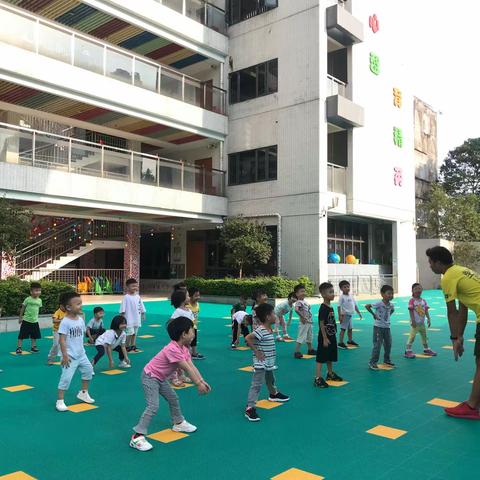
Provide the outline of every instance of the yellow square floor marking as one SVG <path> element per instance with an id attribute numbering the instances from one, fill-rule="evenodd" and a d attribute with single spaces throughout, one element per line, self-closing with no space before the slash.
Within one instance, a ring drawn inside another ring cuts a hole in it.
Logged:
<path id="1" fill-rule="evenodd" d="M 188 437 L 188 435 L 180 432 L 175 432 L 170 429 L 165 429 L 165 430 L 148 435 L 148 438 L 164 443 L 169 443 Z"/>
<path id="2" fill-rule="evenodd" d="M 443 346 L 442 349 L 451 350 L 453 350 L 453 346 L 451 345 L 445 345 L 447 346 Z"/>
<path id="3" fill-rule="evenodd" d="M 344 381 L 335 381 L 327 380 L 326 382 L 329 386 L 336 387 L 341 387 L 348 384 L 350 382 Z"/>
<path id="4" fill-rule="evenodd" d="M 432 356 L 430 355 L 420 354 L 416 354 L 416 358 L 426 359 L 427 358 L 432 358 Z"/>
<path id="5" fill-rule="evenodd" d="M 151 326 L 149 327 L 158 328 L 162 326 L 159 324 L 152 324 L 148 326 Z"/>
<path id="6" fill-rule="evenodd" d="M 324 477 L 317 475 L 295 468 L 292 468 L 275 476 L 270 480 L 324 480 Z"/>
<path id="7" fill-rule="evenodd" d="M 438 398 L 434 398 L 426 403 L 435 406 L 437 406 L 447 408 L 456 407 L 461 402 L 456 402 L 442 399 Z"/>
<path id="8" fill-rule="evenodd" d="M 50 362 L 49 365 L 61 365 L 61 362 L 59 361 L 55 362 Z"/>
<path id="9" fill-rule="evenodd" d="M 190 383 L 186 383 L 182 386 L 176 386 L 172 385 L 172 388 L 176 390 L 179 390 L 188 388 L 193 386 L 195 384 Z"/>
<path id="10" fill-rule="evenodd" d="M 368 433 L 386 438 L 393 440 L 395 440 L 401 437 L 407 433 L 407 431 L 381 425 L 379 425 L 367 431 Z"/>
<path id="11" fill-rule="evenodd" d="M 411 334 L 409 333 L 404 333 L 403 335 L 405 336 L 409 336 Z"/>
<path id="12" fill-rule="evenodd" d="M 10 354 L 15 356 L 20 355 L 29 355 L 32 353 L 27 351 L 22 351 L 22 353 L 20 354 L 15 353 L 17 352 L 10 352 Z"/>
<path id="13" fill-rule="evenodd" d="M 347 344 L 347 349 L 350 350 L 359 348 L 358 346 L 348 345 Z"/>
<path id="14" fill-rule="evenodd" d="M 138 336 L 138 338 L 145 339 L 155 338 L 154 337 L 154 335 L 152 335 L 146 334 L 148 335 L 144 335 Z"/>
<path id="15" fill-rule="evenodd" d="M 429 328 L 428 331 L 437 332 L 443 331 L 439 328 Z"/>
<path id="16" fill-rule="evenodd" d="M 293 339 L 284 339 L 283 342 L 286 343 L 291 343 L 296 341 Z"/>
<path id="17" fill-rule="evenodd" d="M 466 322 L 471 323 L 475 323 L 473 324 L 477 323 L 475 320 L 469 320 Z"/>
<path id="18" fill-rule="evenodd" d="M 98 408 L 97 406 L 91 404 L 83 403 L 78 403 L 80 404 L 69 405 L 68 410 L 72 412 L 77 413 L 83 412 Z"/>
<path id="19" fill-rule="evenodd" d="M 253 370 L 255 369 L 251 366 L 249 366 L 245 367 L 239 368 L 240 371 L 251 372 L 255 371 Z"/>
<path id="20" fill-rule="evenodd" d="M 46 336 L 44 338 L 48 339 L 52 339 L 55 337 L 51 336 Z"/>
<path id="21" fill-rule="evenodd" d="M 29 475 L 22 471 L 18 471 L 12 473 L 1 476 L 0 475 L 0 479 L 5 480 L 37 480 L 33 477 Z"/>
<path id="22" fill-rule="evenodd" d="M 476 339 L 469 339 L 466 341 L 473 343 L 477 342 L 476 341 Z"/>
<path id="23" fill-rule="evenodd" d="M 143 350 L 139 349 L 136 351 L 132 351 L 128 352 L 128 355 L 135 354 L 143 353 Z"/>
<path id="24" fill-rule="evenodd" d="M 268 400 L 260 400 L 256 402 L 256 407 L 263 409 L 267 409 L 267 410 L 276 408 L 282 406 L 282 403 L 280 402 L 272 402 Z"/>
<path id="25" fill-rule="evenodd" d="M 352 332 L 360 332 L 363 330 L 359 329 L 352 329 Z"/>
<path id="26" fill-rule="evenodd" d="M 398 323 L 407 324 L 408 324 L 411 322 L 407 320 L 401 320 L 399 321 L 398 322 Z"/>
<path id="27" fill-rule="evenodd" d="M 232 317 L 230 316 L 225 316 L 221 318 L 224 319 L 230 319 L 231 321 Z"/>
<path id="28" fill-rule="evenodd" d="M 226 324 L 223 326 L 231 328 L 233 326 L 230 324 Z"/>
<path id="29" fill-rule="evenodd" d="M 117 375 L 121 374 L 126 373 L 126 371 L 118 369 L 112 369 L 110 370 L 102 371 L 101 373 L 108 375 Z"/>
<path id="30" fill-rule="evenodd" d="M 303 359 L 310 359 L 315 358 L 315 355 L 303 354 L 302 360 Z"/>
<path id="31" fill-rule="evenodd" d="M 250 347 L 242 346 L 240 346 L 235 349 L 236 350 L 241 351 L 250 350 Z"/>
<path id="32" fill-rule="evenodd" d="M 389 371 L 394 369 L 395 368 L 388 365 L 382 364 L 378 364 L 378 368 L 381 370 L 384 370 Z"/>
<path id="33" fill-rule="evenodd" d="M 20 385 L 12 386 L 8 387 L 4 387 L 3 390 L 5 390 L 9 392 L 17 392 L 27 390 L 35 388 L 33 387 L 28 385 L 22 384 Z"/>

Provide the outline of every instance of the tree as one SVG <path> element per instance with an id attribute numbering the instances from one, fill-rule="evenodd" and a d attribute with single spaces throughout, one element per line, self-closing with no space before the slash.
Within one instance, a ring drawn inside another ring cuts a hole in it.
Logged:
<path id="1" fill-rule="evenodd" d="M 480 195 L 480 138 L 466 140 L 461 146 L 449 152 L 440 170 L 441 176 L 441 183 L 445 191 L 449 195 Z"/>
<path id="2" fill-rule="evenodd" d="M 10 262 L 12 261 L 15 254 L 15 250 L 18 245 L 25 242 L 29 238 L 29 234 L 32 226 L 31 223 L 32 213 L 22 207 L 11 202 L 4 197 L 0 197 L 0 255 L 3 255 L 3 258 Z"/>
<path id="3" fill-rule="evenodd" d="M 473 270 L 478 270 L 480 263 L 480 248 L 477 243 L 470 242 L 460 243 L 456 242 L 454 248 L 454 253 L 455 262 L 460 265 L 464 266 Z"/>
<path id="4" fill-rule="evenodd" d="M 242 278 L 245 267 L 252 266 L 259 264 L 266 264 L 272 255 L 271 236 L 264 225 L 240 216 L 226 219 L 221 229 L 221 241 L 226 248 L 227 252 L 225 259 L 226 264 L 239 271 L 239 278 Z"/>

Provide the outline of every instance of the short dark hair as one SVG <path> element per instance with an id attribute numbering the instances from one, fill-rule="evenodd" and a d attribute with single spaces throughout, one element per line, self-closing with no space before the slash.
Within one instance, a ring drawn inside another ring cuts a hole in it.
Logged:
<path id="1" fill-rule="evenodd" d="M 71 293 L 69 292 L 64 292 L 60 294 L 58 300 L 59 305 L 64 306 L 65 306 L 65 298 L 68 293 Z"/>
<path id="2" fill-rule="evenodd" d="M 36 282 L 32 282 L 30 285 L 30 290 L 35 289 L 40 289 L 42 288 L 40 283 Z"/>
<path id="3" fill-rule="evenodd" d="M 340 280 L 339 287 L 340 289 L 347 285 L 350 286 L 350 282 L 349 282 L 346 280 L 342 280 L 341 282 Z"/>
<path id="4" fill-rule="evenodd" d="M 187 333 L 194 327 L 192 320 L 186 317 L 178 317 L 171 320 L 168 324 L 167 329 L 169 336 L 171 340 L 178 341 L 181 337 L 183 333 Z"/>
<path id="5" fill-rule="evenodd" d="M 76 298 L 80 298 L 80 295 L 76 292 L 66 292 L 64 296 L 64 302 L 65 300 L 64 306 L 66 306 L 70 303 L 72 299 Z"/>
<path id="6" fill-rule="evenodd" d="M 245 293 L 241 293 L 239 296 L 240 299 L 243 299 L 248 300 L 248 294 Z"/>
<path id="7" fill-rule="evenodd" d="M 260 322 L 260 323 L 264 323 L 265 322 L 268 315 L 272 313 L 274 310 L 274 306 L 268 303 L 264 304 L 258 305 L 255 309 L 255 311 L 256 315 Z"/>
<path id="8" fill-rule="evenodd" d="M 126 285 L 128 286 L 132 284 L 138 284 L 138 281 L 134 278 L 129 278 L 128 280 L 127 278 Z"/>
<path id="9" fill-rule="evenodd" d="M 182 281 L 177 283 L 173 286 L 173 291 L 184 290 L 188 287 L 187 286 L 185 282 Z"/>
<path id="10" fill-rule="evenodd" d="M 194 295 L 195 293 L 200 292 L 199 288 L 195 287 L 190 287 L 188 290 L 189 295 L 190 297 Z"/>
<path id="11" fill-rule="evenodd" d="M 297 284 L 294 288 L 294 293 L 297 294 L 299 290 L 307 288 L 304 286 L 306 285 L 299 283 L 301 284 Z"/>
<path id="12" fill-rule="evenodd" d="M 127 322 L 126 318 L 122 315 L 118 315 L 114 316 L 111 322 L 110 329 L 114 330 L 118 330 L 120 325 L 123 324 L 127 324 Z"/>
<path id="13" fill-rule="evenodd" d="M 93 314 L 96 314 L 102 311 L 103 311 L 105 310 L 101 307 L 95 307 L 93 310 Z"/>
<path id="14" fill-rule="evenodd" d="M 265 294 L 266 296 L 267 294 L 267 292 L 263 289 L 259 289 L 255 291 L 253 296 L 252 299 L 255 300 L 260 296 Z"/>
<path id="15" fill-rule="evenodd" d="M 384 294 L 389 291 L 395 292 L 392 286 L 386 284 L 382 286 L 380 292 L 382 293 L 380 294 Z"/>
<path id="16" fill-rule="evenodd" d="M 320 284 L 319 289 L 320 293 L 326 292 L 324 291 L 331 288 L 333 288 L 333 285 L 329 282 L 322 282 L 324 283 Z"/>
<path id="17" fill-rule="evenodd" d="M 290 294 L 289 292 L 288 299 L 289 300 L 293 298 L 297 299 L 296 293 L 295 292 L 291 292 Z"/>
<path id="18" fill-rule="evenodd" d="M 412 291 L 415 287 L 420 286 L 421 288 L 421 284 L 417 282 L 415 283 L 413 283 L 411 289 L 412 287 Z"/>
<path id="19" fill-rule="evenodd" d="M 426 250 L 426 254 L 433 262 L 437 262 L 437 261 L 446 266 L 452 265 L 454 262 L 452 254 L 447 248 L 440 246 L 436 246 Z"/>
<path id="20" fill-rule="evenodd" d="M 177 290 L 172 293 L 171 298 L 171 305 L 175 307 L 175 308 L 179 308 L 181 304 L 185 302 L 187 297 L 187 292 L 183 290 Z"/>

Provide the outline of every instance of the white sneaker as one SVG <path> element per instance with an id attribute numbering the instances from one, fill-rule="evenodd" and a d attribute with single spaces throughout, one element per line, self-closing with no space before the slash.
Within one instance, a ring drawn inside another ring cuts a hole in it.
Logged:
<path id="1" fill-rule="evenodd" d="M 175 424 L 172 428 L 172 430 L 176 432 L 191 433 L 196 431 L 197 427 L 189 423 L 185 420 L 183 422 L 179 424 Z"/>
<path id="2" fill-rule="evenodd" d="M 118 368 L 131 368 L 131 365 L 125 362 L 126 361 L 121 361 L 118 366 L 120 367 Z"/>
<path id="3" fill-rule="evenodd" d="M 129 446 L 140 451 L 148 451 L 152 449 L 153 449 L 153 447 L 146 439 L 142 434 L 134 439 L 132 435 Z"/>
<path id="4" fill-rule="evenodd" d="M 89 391 L 82 391 L 82 390 L 77 394 L 77 398 L 82 401 L 86 403 L 92 404 L 96 401 L 92 398 L 91 398 L 88 392 Z"/>
<path id="5" fill-rule="evenodd" d="M 64 400 L 57 400 L 56 403 L 56 410 L 60 412 L 68 411 L 68 408 L 65 403 Z"/>

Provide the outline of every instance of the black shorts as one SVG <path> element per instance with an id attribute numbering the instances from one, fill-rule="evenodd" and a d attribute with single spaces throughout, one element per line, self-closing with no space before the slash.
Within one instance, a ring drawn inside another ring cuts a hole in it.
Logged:
<path id="1" fill-rule="evenodd" d="M 21 324 L 18 339 L 22 340 L 30 338 L 33 339 L 41 339 L 41 334 L 38 322 L 32 323 L 24 320 Z"/>
<path id="2" fill-rule="evenodd" d="M 480 358 L 480 323 L 477 323 L 476 330 L 475 338 L 476 340 L 474 349 L 474 353 L 475 357 Z"/>
<path id="3" fill-rule="evenodd" d="M 318 363 L 337 362 L 338 356 L 337 341 L 336 336 L 328 336 L 328 341 L 329 339 L 330 343 L 327 348 L 323 346 L 323 337 L 321 332 L 318 337 L 318 345 L 316 357 L 316 362 Z"/>
<path id="4" fill-rule="evenodd" d="M 194 338 L 191 343 L 190 346 L 192 347 L 196 347 L 197 345 L 198 334 L 197 329 L 194 329 L 195 334 Z"/>

